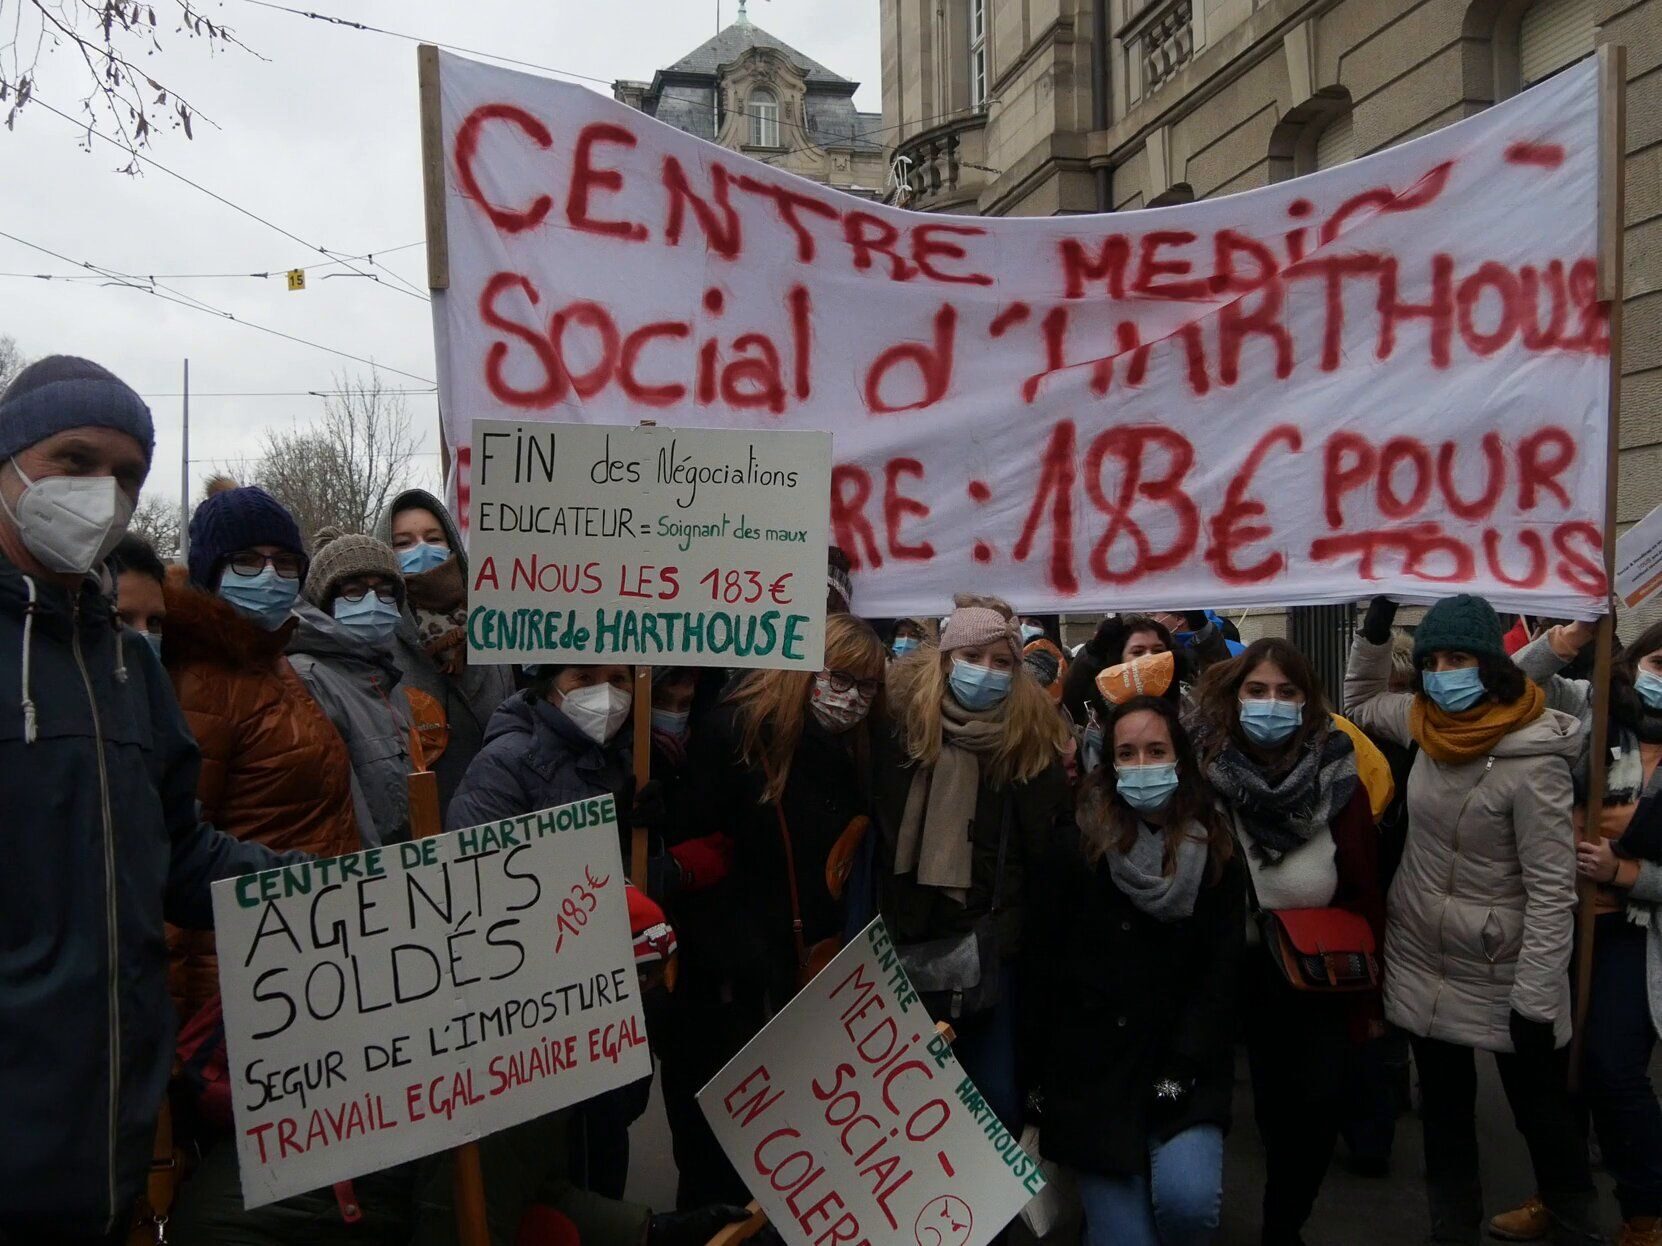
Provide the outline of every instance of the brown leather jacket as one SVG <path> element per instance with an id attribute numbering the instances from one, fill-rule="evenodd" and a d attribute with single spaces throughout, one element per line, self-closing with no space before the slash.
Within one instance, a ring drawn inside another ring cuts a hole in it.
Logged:
<path id="1" fill-rule="evenodd" d="M 295 625 L 292 621 L 269 633 L 236 612 L 227 602 L 190 585 L 184 568 L 170 568 L 164 592 L 168 611 L 162 656 L 188 723 L 202 751 L 198 795 L 204 820 L 239 840 L 254 840 L 278 851 L 300 850 L 322 857 L 356 851 L 360 847 L 351 792 L 351 761 L 345 744 L 282 654 Z M 218 990 L 213 934 L 170 928 L 170 988 L 183 1021 Z"/>

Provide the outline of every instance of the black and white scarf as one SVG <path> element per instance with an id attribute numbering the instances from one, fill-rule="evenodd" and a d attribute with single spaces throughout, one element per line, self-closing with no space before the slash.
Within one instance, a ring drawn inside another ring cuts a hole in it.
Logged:
<path id="1" fill-rule="evenodd" d="M 1234 811 L 1260 859 L 1272 865 L 1328 827 L 1331 820 L 1350 800 L 1359 781 L 1353 745 L 1347 735 L 1325 724 L 1306 741 L 1288 768 L 1273 774 L 1237 748 L 1233 742 L 1227 742 L 1209 766 L 1208 775 L 1216 791 Z"/>

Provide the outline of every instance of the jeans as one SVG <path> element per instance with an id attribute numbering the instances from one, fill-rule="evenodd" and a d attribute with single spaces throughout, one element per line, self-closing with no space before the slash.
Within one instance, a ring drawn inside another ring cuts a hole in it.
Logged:
<path id="1" fill-rule="evenodd" d="M 1474 1049 L 1437 1040 L 1414 1038 L 1413 1049 L 1422 1092 L 1422 1119 L 1433 1242 L 1476 1242 L 1483 1215 L 1475 1111 L 1477 1083 Z M 1517 1127 L 1528 1148 L 1538 1191 L 1547 1208 L 1560 1223 L 1555 1240 L 1581 1240 L 1593 1231 L 1596 1198 L 1583 1137 L 1576 1127 L 1567 1089 L 1568 1051 L 1564 1048 L 1547 1055 L 1496 1053 L 1494 1059 Z"/>
<path id="2" fill-rule="evenodd" d="M 1148 1175 L 1118 1176 L 1079 1173 L 1077 1183 L 1086 1221 L 1085 1246 L 1206 1246 L 1219 1225 L 1222 1195 L 1223 1132 L 1215 1125 L 1198 1125 L 1185 1130 L 1163 1144 L 1150 1139 Z"/>
<path id="3" fill-rule="evenodd" d="M 1590 1005 L 1586 1031 L 1582 1085 L 1582 1103 L 1594 1122 L 1624 1219 L 1662 1216 L 1662 1111 L 1649 1078 L 1649 1065 L 1655 1041 L 1646 991 L 1646 932 L 1619 913 L 1597 917 Z"/>

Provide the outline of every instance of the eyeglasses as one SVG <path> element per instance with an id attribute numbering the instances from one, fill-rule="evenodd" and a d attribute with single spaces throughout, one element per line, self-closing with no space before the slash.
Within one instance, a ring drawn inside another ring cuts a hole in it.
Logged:
<path id="1" fill-rule="evenodd" d="M 371 591 L 382 602 L 388 604 L 396 604 L 398 595 L 395 587 L 384 585 L 371 589 L 361 585 L 350 585 L 341 589 L 337 596 L 350 602 L 361 602 Z"/>
<path id="2" fill-rule="evenodd" d="M 299 579 L 304 563 L 301 557 L 293 553 L 283 552 L 267 556 L 249 550 L 232 555 L 227 565 L 237 574 L 247 577 L 259 575 L 268 564 L 281 579 Z"/>
<path id="3" fill-rule="evenodd" d="M 877 679 L 859 679 L 849 672 L 838 670 L 827 671 L 827 680 L 831 688 L 837 692 L 846 692 L 852 689 L 858 689 L 860 695 L 868 699 L 875 697 L 881 687 L 881 681 Z"/>

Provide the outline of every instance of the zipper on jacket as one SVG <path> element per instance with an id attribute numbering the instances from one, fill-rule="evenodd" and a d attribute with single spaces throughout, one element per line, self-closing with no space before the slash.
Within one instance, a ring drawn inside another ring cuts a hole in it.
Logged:
<path id="1" fill-rule="evenodd" d="M 116 1162 L 120 1067 L 119 978 L 114 836 L 106 760 L 98 706 L 81 646 L 80 607 L 78 598 L 72 606 L 72 652 L 87 695 L 93 725 L 103 829 L 104 849 L 107 951 L 109 962 L 109 1090 L 107 1108 L 107 1205 L 106 1232 L 113 1231 L 117 1221 L 116 1190 Z"/>
<path id="2" fill-rule="evenodd" d="M 1494 759 L 1492 755 L 1486 759 L 1484 772 L 1468 791 L 1457 813 L 1452 830 L 1452 838 L 1448 881 L 1438 924 L 1438 946 L 1440 965 L 1437 985 L 1427 1023 L 1434 1026 L 1436 1014 L 1443 988 L 1447 980 L 1447 955 L 1444 931 L 1448 906 L 1452 903 L 1460 845 L 1460 829 L 1465 813 L 1483 780 L 1493 768 Z"/>

